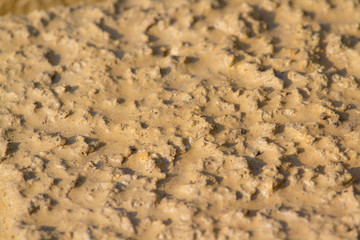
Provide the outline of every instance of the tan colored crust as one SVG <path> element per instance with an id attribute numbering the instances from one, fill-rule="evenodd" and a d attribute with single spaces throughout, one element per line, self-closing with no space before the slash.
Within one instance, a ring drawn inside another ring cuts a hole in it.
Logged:
<path id="1" fill-rule="evenodd" d="M 360 7 L 357 1 L 278 0 L 246 1 L 185 0 L 165 1 L 138 0 L 134 1 L 107 1 L 97 4 L 86 4 L 32 12 L 22 16 L 5 15 L 0 20 L 0 239 L 266 239 L 357 239 L 360 226 L 359 191 L 360 170 L 360 91 L 359 87 L 360 67 Z"/>

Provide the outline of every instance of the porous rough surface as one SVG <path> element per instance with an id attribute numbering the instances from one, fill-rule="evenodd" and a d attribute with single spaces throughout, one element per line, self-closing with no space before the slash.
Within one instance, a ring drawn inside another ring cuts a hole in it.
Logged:
<path id="1" fill-rule="evenodd" d="M 79 3 L 88 2 L 98 2 L 103 0 L 0 0 L 0 15 L 3 15 L 11 13 L 14 14 L 23 14 L 28 13 L 34 10 L 37 10 L 46 9 L 54 6 L 61 5 L 65 6 L 72 5 Z"/>
<path id="2" fill-rule="evenodd" d="M 174 1 L 128 0 L 54 8 L 46 11 L 35 11 L 23 16 L 5 15 L 0 21 L 0 239 L 309 239 L 358 239 L 360 228 L 359 188 L 360 184 L 360 66 L 360 6 L 358 1 L 302 0 L 287 1 L 277 0 L 247 1 L 178 0 Z"/>

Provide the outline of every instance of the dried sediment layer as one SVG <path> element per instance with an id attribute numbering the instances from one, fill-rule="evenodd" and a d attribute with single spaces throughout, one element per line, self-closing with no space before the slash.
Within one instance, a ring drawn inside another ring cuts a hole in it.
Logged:
<path id="1" fill-rule="evenodd" d="M 360 54 L 360 5 L 352 1 L 234 1 L 111 1 L 96 5 L 85 5 L 34 12 L 26 16 L 5 16 L 0 19 L 0 158 L 0 239 L 10 239 L 264 239 L 357 239 L 360 228 L 359 190 L 360 114 L 359 64 Z"/>
<path id="2" fill-rule="evenodd" d="M 61 5 L 66 5 L 66 6 L 87 2 L 98 2 L 103 0 L 1 0 L 0 3 L 0 15 L 3 15 L 11 13 L 14 14 L 23 14 L 28 13 L 35 10 L 46 9 L 56 6 Z"/>

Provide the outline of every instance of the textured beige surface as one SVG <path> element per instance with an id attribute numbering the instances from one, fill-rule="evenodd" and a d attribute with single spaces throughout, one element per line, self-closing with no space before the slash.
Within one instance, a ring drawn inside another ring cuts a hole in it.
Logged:
<path id="1" fill-rule="evenodd" d="M 360 228 L 359 192 L 360 168 L 360 91 L 359 87 L 360 67 L 360 5 L 355 1 L 270 1 L 161 1 L 139 0 L 135 1 L 109 1 L 94 5 L 89 4 L 54 8 L 47 11 L 36 11 L 24 16 L 3 16 L 0 20 L 0 239 L 327 239 L 357 239 Z"/>
<path id="2" fill-rule="evenodd" d="M 35 10 L 47 9 L 51 7 L 62 5 L 62 6 L 66 5 L 67 6 L 81 3 L 90 2 L 88 3 L 95 2 L 99 2 L 103 0 L 0 0 L 0 15 L 9 14 L 7 13 L 18 14 L 25 14 Z"/>

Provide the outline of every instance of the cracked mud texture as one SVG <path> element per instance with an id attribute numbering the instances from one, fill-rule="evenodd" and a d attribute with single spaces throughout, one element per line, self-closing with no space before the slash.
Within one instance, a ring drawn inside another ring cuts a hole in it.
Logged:
<path id="1" fill-rule="evenodd" d="M 360 87 L 360 7 L 358 1 L 273 0 L 253 1 L 219 1 L 201 0 L 160 1 L 139 0 L 135 1 L 110 1 L 37 11 L 21 16 L 5 15 L 0 20 L 0 239 L 333 239 L 358 239 L 360 228 L 360 191 Z"/>

